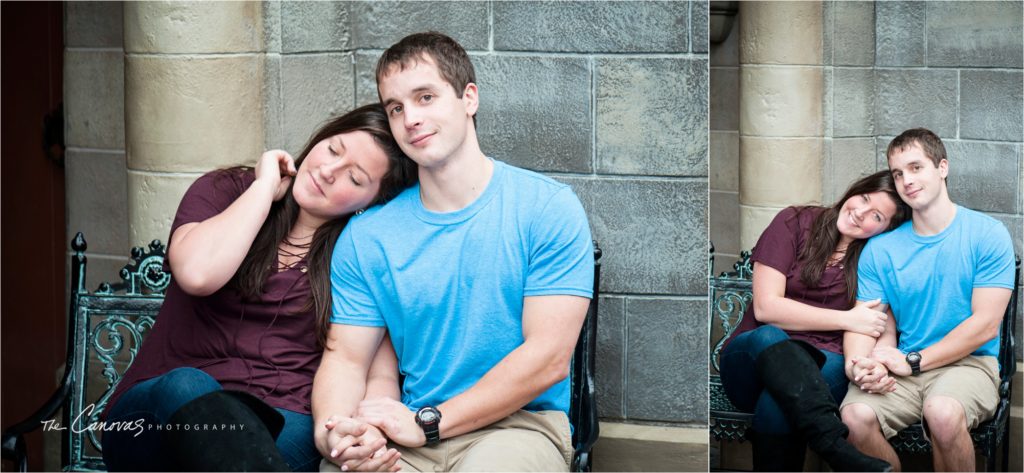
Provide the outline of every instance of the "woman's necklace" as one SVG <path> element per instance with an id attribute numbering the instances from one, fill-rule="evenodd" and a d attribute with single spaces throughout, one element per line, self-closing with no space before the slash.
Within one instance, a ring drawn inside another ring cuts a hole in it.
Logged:
<path id="1" fill-rule="evenodd" d="M 278 248 L 278 265 L 277 269 L 279 272 L 289 270 L 295 268 L 308 254 L 312 244 L 312 234 L 307 237 L 302 239 L 307 241 L 301 244 L 293 242 L 287 235 L 282 241 Z M 305 272 L 305 267 L 301 267 L 302 271 Z"/>
<path id="2" fill-rule="evenodd" d="M 827 267 L 838 267 L 839 269 L 843 269 L 843 265 L 842 262 L 845 258 L 847 250 L 847 246 L 842 248 L 837 248 L 830 256 L 826 264 Z"/>

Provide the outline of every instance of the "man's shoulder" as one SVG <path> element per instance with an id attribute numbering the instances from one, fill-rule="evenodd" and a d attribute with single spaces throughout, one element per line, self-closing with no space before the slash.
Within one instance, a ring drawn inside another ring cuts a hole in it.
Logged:
<path id="1" fill-rule="evenodd" d="M 510 189 L 518 192 L 527 193 L 541 192 L 547 195 L 553 194 L 565 189 L 570 188 L 570 186 L 538 172 L 518 167 L 496 160 L 494 164 L 504 167 L 504 171 L 507 177 L 507 183 L 511 184 Z"/>
<path id="2" fill-rule="evenodd" d="M 958 212 L 961 212 L 961 216 L 967 225 L 967 229 L 973 233 L 985 234 L 995 228 L 1004 228 L 1004 225 L 998 220 L 991 216 L 979 211 L 958 205 Z"/>

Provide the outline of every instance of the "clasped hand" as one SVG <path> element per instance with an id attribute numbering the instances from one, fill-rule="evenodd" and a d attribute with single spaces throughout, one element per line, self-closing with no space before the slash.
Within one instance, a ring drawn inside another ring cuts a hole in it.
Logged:
<path id="1" fill-rule="evenodd" d="M 327 460 L 335 464 L 343 471 L 372 471 L 395 472 L 401 468 L 397 464 L 400 454 L 397 450 L 386 448 L 387 440 L 377 428 L 364 422 L 350 418 L 338 416 L 331 416 L 325 424 L 326 432 L 326 448 L 321 450 L 327 452 Z"/>
<path id="2" fill-rule="evenodd" d="M 896 386 L 894 377 L 889 376 L 889 370 L 885 364 L 875 359 L 868 357 L 854 357 L 852 360 L 852 368 L 853 382 L 863 391 L 873 394 L 883 394 L 895 391 Z"/>

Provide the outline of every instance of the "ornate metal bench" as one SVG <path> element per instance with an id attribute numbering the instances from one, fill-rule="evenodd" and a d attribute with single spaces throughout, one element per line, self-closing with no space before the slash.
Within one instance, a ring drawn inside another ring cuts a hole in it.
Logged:
<path id="1" fill-rule="evenodd" d="M 740 258 L 733 266 L 733 271 L 722 272 L 717 276 L 713 275 L 714 249 L 712 244 L 708 263 L 709 297 L 709 336 L 711 340 L 709 358 L 712 373 L 709 377 L 709 430 L 715 441 L 744 441 L 752 420 L 752 414 L 740 411 L 728 399 L 722 386 L 719 372 L 719 360 L 723 344 L 739 325 L 747 307 L 752 301 L 752 264 L 749 251 L 741 251 Z M 999 406 L 994 417 L 971 431 L 976 450 L 986 456 L 987 471 L 995 471 L 997 450 L 1000 445 L 1004 446 L 1001 457 L 1003 472 L 1008 468 L 1011 383 L 1016 368 L 1014 329 L 1016 325 L 1021 263 L 1019 255 L 1016 259 L 1015 286 L 1000 328 L 1000 349 L 998 357 L 1000 364 Z M 917 423 L 899 432 L 890 442 L 898 453 L 926 453 L 931 451 L 931 443 L 924 437 L 922 425 Z"/>
<path id="2" fill-rule="evenodd" d="M 150 243 L 148 249 L 138 247 L 131 249 L 131 260 L 120 272 L 120 281 L 114 284 L 104 283 L 93 293 L 85 289 L 87 243 L 79 232 L 72 241 L 71 288 L 67 358 L 63 379 L 51 397 L 33 415 L 2 432 L 2 459 L 13 461 L 20 472 L 28 470 L 24 434 L 39 428 L 61 428 L 61 463 L 64 471 L 101 471 L 106 469 L 102 456 L 102 428 L 99 418 L 122 375 L 134 359 L 143 339 L 153 326 L 171 276 L 163 270 L 164 246 L 158 239 Z M 595 241 L 595 266 L 594 295 L 572 359 L 570 421 L 574 427 L 572 439 L 575 452 L 572 466 L 575 471 L 590 471 L 591 451 L 598 435 L 594 377 L 598 290 L 601 251 Z M 59 425 L 51 420 L 61 407 L 63 411 Z"/>

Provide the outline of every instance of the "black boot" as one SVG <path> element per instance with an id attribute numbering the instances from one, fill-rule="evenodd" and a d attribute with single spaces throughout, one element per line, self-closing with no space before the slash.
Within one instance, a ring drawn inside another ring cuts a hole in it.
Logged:
<path id="1" fill-rule="evenodd" d="M 803 471 L 805 456 L 806 444 L 799 436 L 792 434 L 767 434 L 749 430 L 746 437 L 752 442 L 753 471 L 778 472 L 796 472 Z"/>
<path id="2" fill-rule="evenodd" d="M 816 452 L 836 471 L 892 471 L 889 463 L 862 453 L 846 441 L 849 431 L 838 415 L 838 407 L 830 392 L 828 385 L 820 375 L 819 367 L 808 350 L 817 350 L 800 342 L 789 340 L 772 345 L 761 352 L 756 361 L 756 371 L 760 381 L 782 410 L 793 428 L 803 436 L 809 448 Z"/>
<path id="3" fill-rule="evenodd" d="M 164 445 L 166 456 L 174 464 L 166 466 L 169 471 L 291 471 L 275 445 L 275 439 L 283 427 L 284 420 L 280 413 L 250 394 L 237 391 L 214 391 L 189 402 L 174 413 L 168 422 L 172 428 L 165 432 Z"/>

